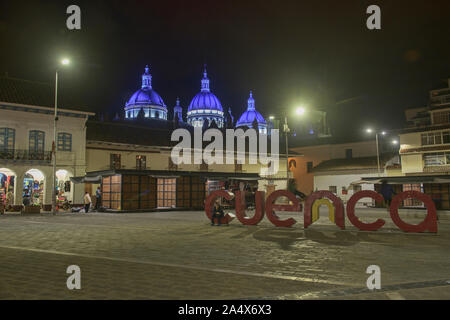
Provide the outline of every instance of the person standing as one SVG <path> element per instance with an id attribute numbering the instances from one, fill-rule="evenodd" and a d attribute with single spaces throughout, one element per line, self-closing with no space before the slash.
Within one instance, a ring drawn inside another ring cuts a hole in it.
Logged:
<path id="1" fill-rule="evenodd" d="M 383 180 L 381 187 L 381 193 L 385 201 L 385 205 L 388 209 L 388 211 L 392 200 L 392 196 L 397 194 L 393 191 L 393 190 L 392 186 L 388 184 L 386 180 Z"/>
<path id="2" fill-rule="evenodd" d="M 97 210 L 98 211 L 100 207 L 102 198 L 102 194 L 99 186 L 96 191 L 96 199 L 95 210 Z"/>
<path id="3" fill-rule="evenodd" d="M 92 202 L 91 198 L 88 192 L 86 192 L 84 196 L 85 213 L 88 213 Z"/>

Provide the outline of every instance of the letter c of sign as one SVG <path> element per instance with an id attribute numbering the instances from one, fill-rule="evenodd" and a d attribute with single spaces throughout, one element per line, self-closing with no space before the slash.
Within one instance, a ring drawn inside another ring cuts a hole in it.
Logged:
<path id="1" fill-rule="evenodd" d="M 402 230 L 406 232 L 423 232 L 427 230 L 431 232 L 437 233 L 437 227 L 436 208 L 430 196 L 417 191 L 407 191 L 397 194 L 392 201 L 390 208 L 390 212 L 391 218 L 396 225 Z M 421 223 L 417 225 L 413 225 L 406 223 L 400 218 L 398 213 L 398 209 L 402 201 L 408 198 L 414 198 L 422 201 L 425 205 L 427 209 L 427 215 L 425 219 Z"/>
<path id="2" fill-rule="evenodd" d="M 205 205 L 205 212 L 209 220 L 211 220 L 212 216 L 212 208 L 216 199 L 222 197 L 229 201 L 233 199 L 233 194 L 230 193 L 223 190 L 219 190 L 212 192 L 206 200 Z M 227 213 L 221 221 L 223 224 L 227 224 L 234 219 L 228 214 Z"/>
<path id="3" fill-rule="evenodd" d="M 355 206 L 357 202 L 361 199 L 366 197 L 374 199 L 379 202 L 382 202 L 384 199 L 382 195 L 374 191 L 368 190 L 363 190 L 365 191 L 360 191 L 354 194 L 349 200 L 347 204 L 347 216 L 351 223 L 360 230 L 365 231 L 376 231 L 382 227 L 385 223 L 385 220 L 379 219 L 372 223 L 363 223 L 355 214 Z"/>
<path id="4" fill-rule="evenodd" d="M 277 190 L 270 194 L 271 195 L 267 198 L 266 205 L 266 215 L 271 223 L 278 227 L 290 227 L 297 222 L 295 219 L 291 218 L 284 220 L 280 220 L 278 216 L 275 214 L 274 210 L 283 211 L 300 211 L 300 204 L 298 200 L 295 195 L 288 191 L 284 190 Z M 274 203 L 278 198 L 283 196 L 287 197 L 294 205 L 275 205 Z"/>

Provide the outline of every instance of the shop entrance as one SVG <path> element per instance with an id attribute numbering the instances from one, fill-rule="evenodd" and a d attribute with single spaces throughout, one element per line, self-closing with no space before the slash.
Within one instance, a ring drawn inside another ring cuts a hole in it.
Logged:
<path id="1" fill-rule="evenodd" d="M 12 170 L 5 168 L 0 168 L 0 207 L 7 209 L 15 204 L 15 182 L 16 174 Z"/>
<path id="2" fill-rule="evenodd" d="M 40 170 L 36 169 L 32 169 L 27 171 L 24 178 L 23 185 L 23 201 L 24 205 L 43 205 L 43 200 L 45 188 L 45 176 Z"/>
<path id="3" fill-rule="evenodd" d="M 70 178 L 74 175 L 70 174 L 67 170 L 58 170 L 56 173 L 56 189 L 58 193 L 58 203 L 61 202 L 63 203 L 67 201 L 68 202 L 73 203 L 73 184 L 70 180 Z"/>

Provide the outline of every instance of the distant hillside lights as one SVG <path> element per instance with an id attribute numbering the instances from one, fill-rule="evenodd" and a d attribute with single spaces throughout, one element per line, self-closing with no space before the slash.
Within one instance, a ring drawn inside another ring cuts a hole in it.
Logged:
<path id="1" fill-rule="evenodd" d="M 206 130 L 203 135 L 202 128 L 194 128 L 194 147 L 192 151 L 192 139 L 190 131 L 186 129 L 178 129 L 173 132 L 171 138 L 171 142 L 179 142 L 172 150 L 171 157 L 173 163 L 177 165 L 184 164 L 202 164 L 203 162 L 209 165 L 216 164 L 225 164 L 229 165 L 242 164 L 246 164 L 246 139 L 249 138 L 248 153 L 248 164 L 258 164 L 258 160 L 262 166 L 260 171 L 261 175 L 273 175 L 278 173 L 279 169 L 279 130 L 275 129 L 271 130 L 271 141 L 270 156 L 268 156 L 267 149 L 267 135 L 261 134 L 255 129 L 248 129 L 245 133 L 243 129 L 227 129 L 225 138 L 226 144 L 225 152 L 226 156 L 224 161 L 224 139 L 222 131 L 215 129 Z M 204 148 L 203 147 L 203 142 L 212 142 Z M 237 148 L 235 148 L 235 139 L 237 139 Z M 192 153 L 195 158 L 192 160 Z"/>

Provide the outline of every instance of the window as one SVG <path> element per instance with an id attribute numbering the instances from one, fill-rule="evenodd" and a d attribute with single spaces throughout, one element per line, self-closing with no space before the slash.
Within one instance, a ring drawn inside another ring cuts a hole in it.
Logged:
<path id="1" fill-rule="evenodd" d="M 443 132 L 434 132 L 432 133 L 426 133 L 421 135 L 422 146 L 423 145 L 429 145 L 442 144 L 443 138 Z"/>
<path id="2" fill-rule="evenodd" d="M 362 191 L 362 186 L 359 184 L 355 184 L 354 186 L 353 184 L 353 189 L 354 193 L 361 191 Z"/>
<path id="3" fill-rule="evenodd" d="M 0 128 L 0 152 L 11 152 L 14 150 L 15 142 L 15 129 L 7 128 Z"/>
<path id="4" fill-rule="evenodd" d="M 45 133 L 41 131 L 34 130 L 29 132 L 29 151 L 32 153 L 42 153 L 44 152 L 45 140 Z"/>
<path id="5" fill-rule="evenodd" d="M 139 155 L 137 156 L 136 157 L 136 169 L 139 170 L 146 170 L 146 156 L 143 156 Z"/>
<path id="6" fill-rule="evenodd" d="M 442 139 L 444 144 L 449 144 L 450 142 L 450 131 L 444 131 L 443 134 L 443 139 Z"/>
<path id="7" fill-rule="evenodd" d="M 346 154 L 346 159 L 352 159 L 352 149 L 347 149 L 345 150 Z"/>
<path id="8" fill-rule="evenodd" d="M 337 187 L 335 186 L 329 186 L 329 191 L 335 194 L 337 193 Z"/>
<path id="9" fill-rule="evenodd" d="M 424 162 L 425 166 L 431 166 L 446 165 L 447 161 L 445 153 L 430 153 L 424 155 Z"/>
<path id="10" fill-rule="evenodd" d="M 313 168 L 313 162 L 307 162 L 307 173 L 311 173 Z"/>
<path id="11" fill-rule="evenodd" d="M 450 123 L 450 111 L 446 111 L 442 112 L 435 112 L 433 115 L 433 123 L 436 124 L 443 124 Z"/>
<path id="12" fill-rule="evenodd" d="M 162 178 L 164 179 L 158 179 L 157 186 L 157 203 L 158 207 L 166 207 L 164 208 L 172 207 L 176 207 L 176 179 L 172 178 L 173 179 L 166 179 Z"/>
<path id="13" fill-rule="evenodd" d="M 58 133 L 58 151 L 72 151 L 72 135 L 68 133 Z"/>
<path id="14" fill-rule="evenodd" d="M 121 168 L 121 155 L 119 154 L 110 154 L 110 168 L 116 170 L 122 169 Z"/>

